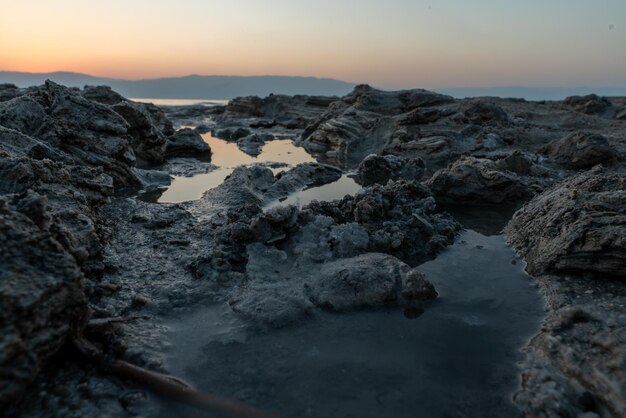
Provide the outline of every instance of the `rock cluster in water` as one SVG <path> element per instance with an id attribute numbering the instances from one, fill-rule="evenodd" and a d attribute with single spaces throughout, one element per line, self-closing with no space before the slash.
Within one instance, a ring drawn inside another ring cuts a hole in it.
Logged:
<path id="1" fill-rule="evenodd" d="M 438 294 L 418 267 L 452 242 L 461 225 L 437 205 L 519 208 L 504 231 L 544 291 L 549 310 L 542 330 L 529 344 L 516 401 L 527 416 L 621 416 L 625 414 L 626 362 L 626 259 L 625 100 L 595 96 L 573 97 L 561 102 L 528 102 L 523 100 L 486 98 L 460 100 L 423 90 L 385 92 L 363 85 L 344 97 L 271 96 L 237 98 L 224 107 L 190 106 L 159 107 L 129 101 L 103 85 L 72 89 L 51 83 L 25 89 L 0 84 L 0 370 L 0 404 L 15 416 L 95 416 L 105 410 L 113 416 L 149 415 L 151 407 L 144 395 L 64 357 L 71 339 L 86 332 L 84 323 L 132 316 L 136 318 L 114 328 L 96 343 L 107 353 L 153 370 L 168 371 L 163 361 L 163 321 L 169 314 L 207 303 L 223 303 L 253 328 L 294 326 L 321 311 L 339 312 L 386 307 L 423 307 Z M 200 134 L 209 131 L 255 157 L 269 140 L 294 137 L 320 161 L 277 170 L 260 164 L 236 168 L 221 185 L 206 192 L 200 200 L 178 204 L 156 204 L 129 197 L 141 189 L 152 192 L 169 183 L 171 174 L 205 172 L 212 152 Z M 363 190 L 339 200 L 267 209 L 268 205 L 301 190 L 335 182 L 350 170 Z M 83 389 L 67 392 L 67 385 Z"/>

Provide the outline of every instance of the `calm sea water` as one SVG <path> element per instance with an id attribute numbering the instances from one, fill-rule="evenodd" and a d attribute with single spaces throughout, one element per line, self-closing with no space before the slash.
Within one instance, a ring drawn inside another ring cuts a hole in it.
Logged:
<path id="1" fill-rule="evenodd" d="M 190 106 L 199 104 L 208 106 L 225 105 L 227 104 L 229 100 L 217 99 L 175 99 L 153 98 L 130 98 L 130 100 L 143 103 L 151 103 L 160 106 Z"/>

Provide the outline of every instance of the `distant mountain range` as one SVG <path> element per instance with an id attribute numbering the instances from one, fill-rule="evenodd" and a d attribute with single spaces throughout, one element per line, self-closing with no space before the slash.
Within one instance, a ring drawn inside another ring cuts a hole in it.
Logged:
<path id="1" fill-rule="evenodd" d="M 0 71 L 0 83 L 12 83 L 22 87 L 41 84 L 48 79 L 67 86 L 80 87 L 87 85 L 108 85 L 125 97 L 134 98 L 193 99 L 229 99 L 240 96 L 254 95 L 264 97 L 272 93 L 277 94 L 335 95 L 342 96 L 350 92 L 356 84 L 327 78 L 284 76 L 203 76 L 199 75 L 141 80 L 127 80 L 97 77 L 79 73 L 67 72 L 35 73 Z M 510 86 L 506 87 L 472 88 L 441 88 L 432 90 L 458 98 L 487 96 L 523 98 L 529 100 L 561 100 L 568 96 L 594 93 L 605 96 L 626 96 L 626 87 L 587 88 L 583 87 L 571 88 L 535 88 Z"/>
<path id="2" fill-rule="evenodd" d="M 97 77 L 84 74 L 68 72 L 38 73 L 32 73 L 0 71 L 0 83 L 13 83 L 20 87 L 24 87 L 42 84 L 48 79 L 70 87 L 83 87 L 87 85 L 108 85 L 125 97 L 134 98 L 200 99 L 229 99 L 240 96 L 254 95 L 264 97 L 272 93 L 292 95 L 298 94 L 313 95 L 342 96 L 350 92 L 356 84 L 326 78 L 283 76 L 206 76 L 194 75 L 179 77 L 139 80 L 127 80 Z"/>

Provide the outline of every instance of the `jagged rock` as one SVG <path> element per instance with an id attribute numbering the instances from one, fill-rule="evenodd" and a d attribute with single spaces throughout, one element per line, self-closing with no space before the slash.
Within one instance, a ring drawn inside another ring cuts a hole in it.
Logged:
<path id="1" fill-rule="evenodd" d="M 626 109 L 624 109 L 622 110 L 617 112 L 615 117 L 616 119 L 626 121 Z"/>
<path id="2" fill-rule="evenodd" d="M 45 123 L 49 123 L 49 120 L 43 107 L 33 99 L 27 96 L 22 96 L 0 103 L 0 125 L 10 129 L 14 129 L 26 135 L 37 135 L 43 127 Z"/>
<path id="3" fill-rule="evenodd" d="M 509 115 L 499 106 L 492 103 L 487 103 L 480 101 L 471 101 L 462 107 L 463 118 L 467 120 L 468 122 L 479 125 L 498 124 L 509 124 Z"/>
<path id="4" fill-rule="evenodd" d="M 124 119 L 104 105 L 90 101 L 84 98 L 75 90 L 66 88 L 52 82 L 48 81 L 44 85 L 29 89 L 28 97 L 34 100 L 44 109 L 47 116 L 47 121 L 37 133 L 37 139 L 46 142 L 54 149 L 71 157 L 76 165 L 85 165 L 93 167 L 102 167 L 115 181 L 118 186 L 136 185 L 136 180 L 132 171 L 135 160 L 127 133 L 128 126 Z"/>
<path id="5" fill-rule="evenodd" d="M 214 133 L 215 137 L 229 141 L 236 141 L 240 139 L 248 136 L 252 134 L 252 133 L 249 129 L 241 127 L 230 127 L 232 128 L 227 128 L 215 131 Z"/>
<path id="6" fill-rule="evenodd" d="M 149 163 L 158 163 L 163 162 L 167 143 L 165 136 L 155 125 L 153 121 L 150 113 L 143 104 L 128 102 L 121 102 L 111 107 L 113 110 L 124 118 L 129 125 L 128 132 L 132 138 L 132 146 L 136 156 Z"/>
<path id="7" fill-rule="evenodd" d="M 415 118 L 420 119 L 415 112 L 423 108 L 451 103 L 453 98 L 424 90 L 411 90 L 391 92 L 386 92 L 374 89 L 366 85 L 359 85 L 352 92 L 338 101 L 332 103 L 327 110 L 306 128 L 301 137 L 303 144 L 306 148 L 313 149 L 321 146 L 333 150 L 341 160 L 354 165 L 371 153 L 380 154 L 393 137 L 400 125 L 405 125 Z M 435 110 L 424 110 L 424 114 Z M 409 111 L 414 113 L 405 116 Z"/>
<path id="8" fill-rule="evenodd" d="M 265 98 L 261 98 L 253 96 L 244 97 L 240 97 L 230 100 L 224 111 L 224 117 L 229 118 L 235 117 L 256 118 L 263 118 L 262 120 L 253 122 L 254 127 L 265 127 L 279 125 L 291 129 L 303 129 L 313 120 L 326 110 L 329 104 L 338 99 L 337 97 L 309 96 L 295 95 L 297 96 L 271 95 Z"/>
<path id="9" fill-rule="evenodd" d="M 607 139 L 602 135 L 585 132 L 576 132 L 551 142 L 542 148 L 541 152 L 545 154 L 553 161 L 568 168 L 579 169 L 583 169 L 590 168 L 601 163 L 612 163 L 616 158 L 616 152 L 610 145 Z"/>
<path id="10" fill-rule="evenodd" d="M 175 132 L 175 133 L 167 138 L 167 144 L 166 151 L 167 155 L 211 155 L 211 150 L 209 144 L 205 142 L 200 134 L 196 130 L 185 128 Z"/>
<path id="11" fill-rule="evenodd" d="M 237 145 L 240 150 L 249 155 L 255 157 L 259 155 L 263 147 L 267 141 L 274 139 L 274 136 L 270 134 L 252 134 L 237 140 Z"/>
<path id="12" fill-rule="evenodd" d="M 512 204 L 529 199 L 542 190 L 552 181 L 551 173 L 536 164 L 521 152 L 517 151 L 503 158 L 496 160 L 486 158 L 462 157 L 446 169 L 439 170 L 426 182 L 437 198 L 449 203 L 462 204 L 468 202 L 483 204 L 495 204 L 508 203 Z"/>
<path id="13" fill-rule="evenodd" d="M 87 99 L 93 101 L 107 105 L 113 105 L 117 104 L 126 100 L 123 96 L 114 91 L 108 86 L 96 86 L 86 85 L 80 94 Z"/>
<path id="14" fill-rule="evenodd" d="M 357 179 L 359 183 L 364 186 L 368 186 L 376 183 L 385 185 L 389 180 L 396 180 L 401 179 L 419 181 L 423 177 L 425 164 L 420 158 L 412 159 L 389 155 L 381 156 L 373 154 L 366 157 L 359 165 L 357 171 Z"/>
<path id="15" fill-rule="evenodd" d="M 607 98 L 598 96 L 594 94 L 582 96 L 572 96 L 568 97 L 563 101 L 563 105 L 579 112 L 591 115 L 603 113 L 605 111 L 611 106 L 611 102 Z"/>
<path id="16" fill-rule="evenodd" d="M 626 177 L 622 174 L 604 172 L 598 168 L 574 176 L 556 185 L 533 199 L 517 212 L 507 227 L 507 233 L 511 242 L 524 256 L 528 264 L 528 271 L 535 275 L 557 272 L 568 273 L 591 273 L 601 276 L 626 277 L 626 215 L 623 210 L 626 206 Z"/>
<path id="17" fill-rule="evenodd" d="M 0 197 L 0 303 L 2 307 L 0 313 L 0 405 L 5 405 L 16 398 L 37 375 L 46 359 L 55 354 L 66 341 L 73 328 L 78 329 L 78 323 L 87 310 L 87 303 L 82 286 L 82 274 L 74 259 L 53 236 L 49 229 L 51 224 L 45 197 L 34 194 L 29 194 L 23 197 Z"/>
<path id="18" fill-rule="evenodd" d="M 448 215 L 435 213 L 435 201 L 428 189 L 416 183 L 403 180 L 395 181 L 391 180 L 385 185 L 374 185 L 364 189 L 354 196 L 346 196 L 342 200 L 331 202 L 313 202 L 303 209 L 304 215 L 327 216 L 338 224 L 356 223 L 365 228 L 369 236 L 368 251 L 391 254 L 410 264 L 425 261 L 451 242 L 460 226 Z"/>
<path id="19" fill-rule="evenodd" d="M 20 90 L 16 85 L 8 83 L 0 83 L 0 102 L 10 100 L 20 95 Z"/>

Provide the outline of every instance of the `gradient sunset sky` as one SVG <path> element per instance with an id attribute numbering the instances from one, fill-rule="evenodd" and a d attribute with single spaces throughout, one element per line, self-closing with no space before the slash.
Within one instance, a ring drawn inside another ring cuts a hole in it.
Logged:
<path id="1" fill-rule="evenodd" d="M 43 72 L 62 70 L 119 78 L 149 78 L 195 74 L 218 75 L 299 75 L 329 77 L 355 82 L 365 82 L 382 87 L 467 87 L 517 85 L 538 87 L 551 86 L 626 86 L 626 0 L 222 0 L 0 0 L 0 70 Z"/>

